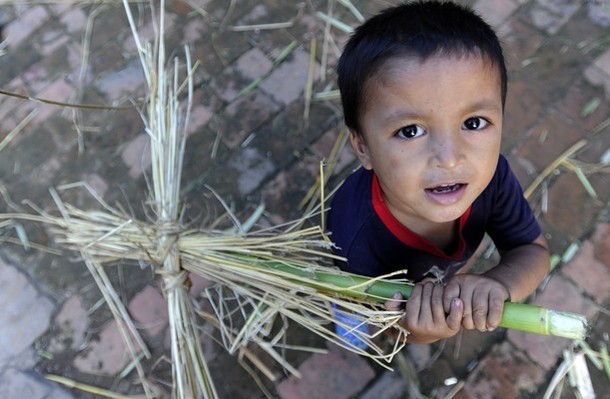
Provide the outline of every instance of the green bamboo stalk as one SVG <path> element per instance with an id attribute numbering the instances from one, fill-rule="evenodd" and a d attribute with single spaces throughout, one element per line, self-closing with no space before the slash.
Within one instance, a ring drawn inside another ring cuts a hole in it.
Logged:
<path id="1" fill-rule="evenodd" d="M 609 381 L 610 379 L 610 359 L 607 347 L 605 343 L 600 346 L 600 354 L 603 366 L 605 371 Z"/>
<path id="2" fill-rule="evenodd" d="M 406 300 L 411 294 L 413 286 L 405 282 L 386 280 L 372 280 L 371 278 L 343 272 L 339 273 L 317 269 L 305 269 L 275 262 L 265 262 L 263 266 L 295 276 L 298 283 L 304 283 L 310 287 L 326 293 L 345 296 L 357 300 L 361 300 L 373 303 L 382 303 L 392 298 L 395 294 L 400 293 Z M 576 313 L 561 312 L 534 305 L 519 303 L 505 302 L 500 327 L 531 333 L 561 337 L 572 339 L 585 339 L 589 327 L 585 317 Z"/>

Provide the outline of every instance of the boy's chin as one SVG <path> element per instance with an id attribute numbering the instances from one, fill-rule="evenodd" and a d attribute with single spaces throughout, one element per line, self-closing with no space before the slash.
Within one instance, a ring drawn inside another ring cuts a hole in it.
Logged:
<path id="1" fill-rule="evenodd" d="M 427 218 L 429 222 L 439 224 L 443 224 L 453 222 L 461 218 L 468 208 L 468 207 L 456 207 L 453 209 L 444 209 L 443 211 L 432 214 Z"/>

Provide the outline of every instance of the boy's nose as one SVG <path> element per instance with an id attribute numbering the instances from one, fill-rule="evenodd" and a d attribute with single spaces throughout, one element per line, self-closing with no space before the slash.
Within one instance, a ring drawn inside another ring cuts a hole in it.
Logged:
<path id="1" fill-rule="evenodd" d="M 432 153 L 433 155 L 432 160 L 433 166 L 446 169 L 451 169 L 456 167 L 462 163 L 464 159 L 464 153 L 458 134 L 452 133 L 454 134 L 447 134 L 438 136 L 437 139 L 433 144 L 434 147 Z"/>

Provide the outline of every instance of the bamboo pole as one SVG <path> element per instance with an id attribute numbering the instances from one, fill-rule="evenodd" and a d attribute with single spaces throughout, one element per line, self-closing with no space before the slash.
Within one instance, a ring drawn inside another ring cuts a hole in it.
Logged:
<path id="1" fill-rule="evenodd" d="M 275 263 L 264 266 L 299 277 L 306 277 L 314 282 L 310 283 L 310 287 L 332 294 L 344 295 L 354 299 L 380 303 L 391 299 L 398 292 L 406 299 L 412 294 L 412 284 L 387 280 L 381 280 L 373 281 L 369 278 L 361 276 L 348 274 L 338 274 L 330 272 L 305 270 L 296 268 L 284 264 Z M 500 327 L 543 335 L 549 335 L 573 339 L 585 339 L 588 331 L 588 324 L 585 317 L 576 313 L 561 312 L 530 304 L 505 302 Z M 299 283 L 305 280 L 299 279 Z"/>

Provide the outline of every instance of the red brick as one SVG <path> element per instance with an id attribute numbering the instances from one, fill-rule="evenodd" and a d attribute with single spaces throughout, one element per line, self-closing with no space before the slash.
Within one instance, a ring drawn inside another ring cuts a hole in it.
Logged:
<path id="1" fill-rule="evenodd" d="M 408 381 L 401 377 L 400 373 L 388 371 L 384 373 L 366 393 L 361 396 L 361 399 L 402 399 L 408 397 L 409 393 Z"/>
<path id="2" fill-rule="evenodd" d="M 313 144 L 311 149 L 319 158 L 328 160 L 332 150 L 335 145 L 339 135 L 338 129 L 334 128 L 325 133 Z M 337 161 L 335 168 L 331 171 L 326 171 L 334 174 L 339 174 L 347 167 L 356 165 L 356 156 L 348 141 L 338 154 Z"/>
<path id="3" fill-rule="evenodd" d="M 510 19 L 506 24 L 502 26 L 499 32 L 501 39 L 508 69 L 511 71 L 518 71 L 521 67 L 523 62 L 533 56 L 536 51 L 540 47 L 544 40 L 544 36 L 540 34 L 538 30 L 529 25 L 524 23 L 517 19 Z M 530 101 L 531 105 L 535 101 Z"/>
<path id="4" fill-rule="evenodd" d="M 52 82 L 37 94 L 38 97 L 49 100 L 63 102 L 69 101 L 72 96 L 76 94 L 75 88 L 64 79 L 61 78 L 53 82 Z M 46 119 L 50 115 L 59 110 L 58 106 L 44 106 L 40 107 L 40 111 L 37 117 L 38 118 Z"/>
<path id="5" fill-rule="evenodd" d="M 35 46 L 41 56 L 45 57 L 49 56 L 59 49 L 63 49 L 70 41 L 72 38 L 60 29 L 53 31 L 49 29 L 43 33 L 41 38 Z"/>
<path id="6" fill-rule="evenodd" d="M 131 360 L 126 346 L 123 340 L 116 321 L 114 319 L 105 325 L 99 336 L 99 340 L 90 342 L 88 348 L 74 359 L 74 366 L 80 371 L 86 373 L 113 376 L 120 372 Z"/>
<path id="7" fill-rule="evenodd" d="M 265 122 L 269 120 L 280 108 L 270 97 L 258 90 L 237 99 L 224 109 L 224 115 L 226 122 L 223 126 L 224 133 L 222 137 L 223 142 L 230 148 L 234 148 L 242 144 L 245 139 Z"/>
<path id="8" fill-rule="evenodd" d="M 151 165 L 150 140 L 149 136 L 146 134 L 140 134 L 130 141 L 124 148 L 121 155 L 123 161 L 129 169 L 128 175 L 134 179 L 138 178 Z"/>
<path id="9" fill-rule="evenodd" d="M 610 268 L 610 224 L 606 223 L 603 223 L 598 225 L 592 237 L 591 238 L 591 242 L 594 248 L 593 251 L 596 259 Z"/>
<path id="10" fill-rule="evenodd" d="M 610 112 L 610 105 L 604 99 L 605 95 L 603 91 L 592 87 L 584 82 L 580 80 L 571 86 L 566 94 L 557 105 L 558 110 L 569 116 L 587 129 L 593 129 L 605 120 L 608 116 Z M 588 115 L 582 115 L 583 109 L 588 103 L 596 98 L 600 100 L 599 106 L 592 112 Z"/>
<path id="11" fill-rule="evenodd" d="M 272 62 L 264 55 L 260 49 L 254 48 L 243 54 L 212 83 L 213 88 L 224 101 L 231 102 L 238 98 L 239 93 L 259 78 L 262 78 L 270 72 L 273 66 Z"/>
<path id="12" fill-rule="evenodd" d="M 286 105 L 301 97 L 307 81 L 309 73 L 309 53 L 302 50 L 295 50 L 290 58 L 285 61 L 270 74 L 263 82 L 260 87 L 263 91 L 273 97 L 273 99 L 282 104 Z M 289 85 L 285 84 L 290 81 Z"/>
<path id="13" fill-rule="evenodd" d="M 85 340 L 85 336 L 89 325 L 89 319 L 87 312 L 82 303 L 81 298 L 77 296 L 73 296 L 64 303 L 60 311 L 55 317 L 54 322 L 59 328 L 59 335 L 52 340 L 49 346 L 49 350 L 54 353 L 70 348 L 74 350 L 78 350 Z"/>
<path id="14" fill-rule="evenodd" d="M 584 75 L 588 82 L 595 86 L 599 86 L 604 88 L 607 96 L 610 91 L 610 74 L 595 65 L 592 65 L 584 71 Z"/>
<path id="15" fill-rule="evenodd" d="M 253 49 L 245 53 L 235 61 L 234 67 L 242 76 L 253 81 L 265 75 L 271 71 L 273 65 L 270 59 L 266 57 L 264 53 L 259 48 L 253 48 Z"/>
<path id="16" fill-rule="evenodd" d="M 0 351 L 0 365 L 5 366 L 7 359 L 17 358 L 19 354 L 25 351 L 46 331 L 50 324 L 51 315 L 54 307 L 50 300 L 40 294 L 36 286 L 29 281 L 28 277 L 12 265 L 0 258 L 0 302 L 2 306 L 2 312 L 0 312 Z"/>
<path id="17" fill-rule="evenodd" d="M 530 128 L 536 124 L 543 113 L 545 105 L 540 97 L 540 93 L 533 87 L 529 84 L 520 80 L 510 81 L 508 89 L 503 130 L 502 145 L 503 152 L 508 152 L 517 143 L 523 140 Z"/>
<path id="18" fill-rule="evenodd" d="M 45 23 L 50 18 L 46 10 L 43 6 L 37 5 L 39 6 L 34 6 L 28 9 L 24 12 L 16 19 L 6 26 L 4 33 L 8 45 L 14 48 L 18 46 L 34 31 Z"/>
<path id="19" fill-rule="evenodd" d="M 319 173 L 319 160 L 312 157 L 304 157 L 287 170 L 283 170 L 271 181 L 264 186 L 263 193 L 263 197 L 268 209 L 272 210 L 271 215 L 274 224 L 280 224 L 292 219 L 296 219 L 302 215 L 303 210 L 299 208 L 299 204 L 304 198 L 308 190 L 315 183 Z"/>
<path id="20" fill-rule="evenodd" d="M 186 16 L 191 12 L 193 11 L 193 8 L 187 1 L 183 0 L 175 0 L 170 2 L 167 6 L 168 9 L 172 11 L 172 12 L 182 16 Z M 196 21 L 200 24 L 202 24 L 200 20 L 196 19 L 195 21 Z"/>
<path id="21" fill-rule="evenodd" d="M 213 111 L 209 108 L 205 106 L 201 105 L 196 105 L 192 107 L 189 121 L 188 130 L 188 135 L 193 134 L 201 130 L 209 121 L 213 115 Z"/>
<path id="22" fill-rule="evenodd" d="M 109 74 L 99 79 L 98 85 L 103 94 L 111 101 L 116 101 L 121 99 L 125 96 L 131 98 L 135 98 L 143 92 L 145 83 L 145 79 L 143 74 L 142 67 L 139 61 L 134 61 L 123 68 L 113 71 Z"/>
<path id="23" fill-rule="evenodd" d="M 454 362 L 442 358 L 428 363 L 422 368 L 418 368 L 418 375 L 420 382 L 420 390 L 423 392 L 438 392 L 436 397 L 443 398 L 448 397 L 447 395 L 443 396 L 441 392 L 446 392 L 453 388 L 453 384 L 446 385 L 446 381 L 456 377 L 456 369 Z M 401 374 L 397 369 L 394 373 Z M 409 384 L 409 381 L 404 381 L 405 384 Z M 383 395 L 379 398 L 385 398 Z M 455 354 L 454 359 L 458 356 Z"/>
<path id="24" fill-rule="evenodd" d="M 276 167 L 270 158 L 255 148 L 250 147 L 244 149 L 238 154 L 232 157 L 228 164 L 229 168 L 235 171 L 239 174 L 237 181 L 238 188 L 240 195 L 245 196 L 251 193 L 258 188 L 263 181 L 276 170 Z"/>
<path id="25" fill-rule="evenodd" d="M 551 111 L 537 125 L 533 127 L 531 136 L 521 144 L 516 154 L 528 159 L 541 171 L 575 143 L 586 135 L 582 128 L 566 117 L 557 112 Z"/>
<path id="26" fill-rule="evenodd" d="M 193 43 L 201 39 L 203 34 L 204 29 L 202 29 L 203 26 L 200 19 L 193 19 L 189 21 L 182 27 L 182 33 L 183 31 L 181 45 L 188 45 Z"/>
<path id="27" fill-rule="evenodd" d="M 194 297 L 198 297 L 205 289 L 213 284 L 210 280 L 204 278 L 194 273 L 190 273 L 189 276 L 191 283 L 190 294 Z"/>
<path id="28" fill-rule="evenodd" d="M 493 349 L 479 364 L 474 371 L 468 378 L 464 387 L 455 398 L 460 399 L 514 399 L 521 398 L 523 394 L 535 394 L 539 386 L 545 379 L 545 372 L 523 354 L 508 343 L 504 342 Z"/>
<path id="29" fill-rule="evenodd" d="M 291 377 L 281 382 L 276 388 L 281 399 L 324 399 L 328 398 L 339 399 L 347 399 L 352 397 L 366 386 L 374 376 L 374 371 L 362 357 L 342 349 L 335 348 L 324 354 L 315 354 L 307 359 L 299 368 L 303 378 Z"/>
<path id="30" fill-rule="evenodd" d="M 448 359 L 456 370 L 465 370 L 470 367 L 475 362 L 482 357 L 500 340 L 505 336 L 505 329 L 497 329 L 496 331 L 483 333 L 476 330 L 467 330 L 463 329 L 459 334 L 445 341 L 443 353 L 445 358 Z"/>
<path id="31" fill-rule="evenodd" d="M 138 36 L 141 44 L 145 45 L 148 43 L 154 43 L 156 33 L 158 29 L 158 21 L 152 18 L 148 18 L 147 22 L 143 26 L 139 26 L 137 30 Z M 137 54 L 137 48 L 136 43 L 132 35 L 130 34 L 125 37 L 127 38 L 124 44 L 124 51 L 128 54 Z M 166 13 L 164 22 L 165 26 L 164 33 L 169 37 L 168 33 L 171 32 L 175 24 L 176 15 Z M 126 23 L 123 29 L 128 30 L 129 28 Z M 99 32 L 96 32 L 99 36 Z"/>
<path id="32" fill-rule="evenodd" d="M 148 336 L 156 336 L 165 328 L 168 323 L 168 310 L 166 301 L 158 290 L 151 286 L 147 286 L 132 299 L 128 307 L 130 313 L 134 321 L 138 323 L 138 327 L 145 331 Z"/>
<path id="33" fill-rule="evenodd" d="M 25 88 L 30 93 L 35 93 L 40 91 L 47 85 L 50 78 L 49 74 L 53 72 L 48 69 L 41 63 L 36 63 L 23 72 L 21 76 L 23 80 L 24 85 L 20 87 Z"/>
<path id="34" fill-rule="evenodd" d="M 600 203 L 593 201 L 590 196 L 574 173 L 570 172 L 563 172 L 556 181 L 554 181 L 548 190 L 548 212 L 539 217 L 554 229 L 570 235 L 571 239 L 578 239 L 594 222 L 596 217 L 600 211 L 602 206 Z"/>
<path id="35" fill-rule="evenodd" d="M 473 6 L 476 12 L 489 24 L 493 26 L 497 29 L 519 6 L 518 2 L 514 0 L 484 0 L 478 1 Z"/>
<path id="36" fill-rule="evenodd" d="M 542 293 L 531 303 L 558 311 L 572 312 L 586 316 L 590 320 L 595 313 L 596 309 L 594 304 L 583 296 L 581 291 L 573 284 L 559 274 L 552 276 Z M 519 349 L 525 353 L 534 361 L 542 366 L 545 370 L 549 370 L 554 366 L 561 355 L 563 349 L 567 348 L 572 343 L 569 339 L 558 337 L 544 336 L 512 330 L 508 330 L 507 339 L 511 342 Z"/>
<path id="37" fill-rule="evenodd" d="M 610 294 L 610 268 L 595 259 L 594 246 L 589 240 L 583 243 L 578 252 L 570 262 L 562 268 L 562 273 L 574 281 L 583 290 L 593 297 L 598 304 L 603 303 Z"/>
<path id="38" fill-rule="evenodd" d="M 87 26 L 87 22 L 88 18 L 84 11 L 80 8 L 74 8 L 67 12 L 62 15 L 60 21 L 64 24 L 66 29 L 69 34 L 77 34 L 81 32 Z"/>
<path id="39" fill-rule="evenodd" d="M 532 3 L 535 5 L 530 11 L 530 16 L 534 25 L 552 35 L 558 32 L 569 20 L 573 14 L 577 12 L 580 7 L 580 4 L 574 2 L 564 1 L 541 1 Z"/>
<path id="40" fill-rule="evenodd" d="M 582 293 L 575 285 L 571 283 L 558 273 L 551 277 L 549 282 L 539 296 L 532 301 L 532 304 L 560 311 L 565 311 L 578 313 L 590 318 L 596 314 L 598 308 L 592 302 L 581 295 Z"/>
<path id="41" fill-rule="evenodd" d="M 43 163 L 40 164 L 33 169 L 32 174 L 30 178 L 29 183 L 33 184 L 37 184 L 42 187 L 48 185 L 48 182 L 53 180 L 56 175 L 61 169 L 61 162 L 57 157 L 53 157 L 48 159 L 43 159 Z"/>
<path id="42" fill-rule="evenodd" d="M 603 71 L 610 75 L 610 49 L 608 49 L 594 61 L 594 65 L 596 66 Z"/>
<path id="43" fill-rule="evenodd" d="M 85 177 L 85 181 L 92 190 L 98 195 L 103 198 L 106 193 L 108 189 L 108 184 L 102 177 L 95 173 L 93 173 Z"/>
<path id="44" fill-rule="evenodd" d="M 42 97 L 42 98 L 55 101 L 68 101 L 76 92 L 73 86 L 68 83 L 65 79 L 61 78 L 53 82 L 38 93 L 38 97 Z"/>

